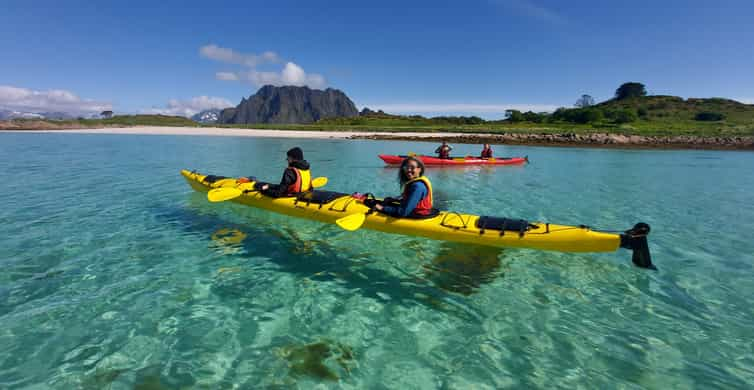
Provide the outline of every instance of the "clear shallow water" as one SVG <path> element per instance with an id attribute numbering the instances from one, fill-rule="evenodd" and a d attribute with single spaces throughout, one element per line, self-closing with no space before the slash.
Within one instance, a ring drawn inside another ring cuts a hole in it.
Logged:
<path id="1" fill-rule="evenodd" d="M 631 267 L 629 251 L 604 254 L 569 254 L 519 250 L 495 250 L 366 231 L 344 232 L 333 226 L 291 219 L 229 203 L 211 204 L 188 187 L 178 172 L 182 167 L 222 175 L 253 175 L 275 181 L 282 171 L 285 149 L 301 145 L 317 176 L 329 176 L 328 190 L 397 194 L 396 169 L 383 167 L 376 153 L 431 152 L 434 144 L 366 141 L 2 133 L 0 137 L 0 267 L 0 388 L 312 388 L 385 388 L 452 389 L 522 387 L 557 388 L 751 388 L 754 384 L 754 194 L 754 153 L 703 151 L 627 151 L 588 149 L 502 147 L 505 155 L 529 155 L 533 164 L 523 167 L 429 169 L 438 204 L 459 211 L 623 230 L 642 220 L 653 226 L 650 243 L 658 273 Z M 459 154 L 478 153 L 479 146 L 455 145 Z"/>

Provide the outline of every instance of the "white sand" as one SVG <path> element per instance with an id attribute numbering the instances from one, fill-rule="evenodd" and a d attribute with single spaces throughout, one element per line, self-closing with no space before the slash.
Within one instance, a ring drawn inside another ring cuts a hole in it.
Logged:
<path id="1" fill-rule="evenodd" d="M 169 127 L 141 126 L 137 127 L 90 129 L 40 130 L 7 130 L 15 132 L 58 133 L 103 134 L 129 134 L 152 135 L 181 135 L 206 136 L 266 137 L 285 138 L 329 138 L 346 139 L 355 136 L 368 136 L 375 135 L 426 138 L 431 139 L 467 135 L 475 135 L 468 133 L 447 133 L 385 132 L 331 131 L 303 131 L 259 129 L 216 128 Z"/>

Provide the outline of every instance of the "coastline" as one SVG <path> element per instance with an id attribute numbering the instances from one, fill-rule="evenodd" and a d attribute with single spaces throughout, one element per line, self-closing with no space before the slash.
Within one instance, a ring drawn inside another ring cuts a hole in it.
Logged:
<path id="1" fill-rule="evenodd" d="M 754 137 L 709 137 L 687 136 L 643 136 L 602 133 L 584 134 L 565 133 L 555 134 L 546 133 L 534 134 L 511 133 L 491 134 L 467 134 L 435 133 L 433 140 L 445 140 L 452 143 L 469 144 L 517 145 L 526 146 L 565 147 L 615 148 L 634 149 L 662 149 L 731 150 L 754 151 Z M 415 137 L 402 133 L 394 133 L 390 134 L 378 133 L 373 135 L 358 134 L 349 138 L 354 139 L 399 140 L 428 141 L 430 137 Z"/>
<path id="2" fill-rule="evenodd" d="M 283 130 L 240 128 L 193 127 L 143 126 L 130 127 L 85 128 L 77 129 L 52 129 L 4 130 L 0 129 L 0 132 L 29 133 L 65 133 L 88 134 L 157 135 L 219 136 L 244 137 L 300 138 L 310 138 L 359 139 L 359 137 L 372 137 L 382 135 L 400 135 L 417 139 L 435 139 L 447 136 L 460 137 L 465 133 L 433 133 L 411 132 L 392 133 L 345 131 L 294 130 Z"/>
<path id="3" fill-rule="evenodd" d="M 392 132 L 356 131 L 285 130 L 200 127 L 136 126 L 126 127 L 43 129 L 0 129 L 0 133 L 10 132 L 100 134 L 219 136 L 289 138 L 397 140 L 433 142 L 444 140 L 455 143 L 470 144 L 481 144 L 486 143 L 495 144 L 535 146 L 617 148 L 648 149 L 693 149 L 716 150 L 754 150 L 754 137 L 737 136 L 733 137 L 665 136 L 645 136 L 602 133 L 581 134 L 569 133 L 502 133 L 498 134 L 480 133 L 428 132 Z"/>

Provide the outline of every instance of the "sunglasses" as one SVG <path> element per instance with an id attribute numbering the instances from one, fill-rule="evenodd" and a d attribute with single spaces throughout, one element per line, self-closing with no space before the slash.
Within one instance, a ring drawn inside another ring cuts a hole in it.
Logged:
<path id="1" fill-rule="evenodd" d="M 421 169 L 418 166 L 408 165 L 407 165 L 402 168 L 405 170 L 410 170 Z"/>

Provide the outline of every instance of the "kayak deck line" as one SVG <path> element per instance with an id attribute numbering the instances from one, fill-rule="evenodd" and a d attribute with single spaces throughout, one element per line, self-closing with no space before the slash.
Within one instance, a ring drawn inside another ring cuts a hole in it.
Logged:
<path id="1" fill-rule="evenodd" d="M 234 178 L 202 174 L 182 169 L 181 173 L 192 188 L 200 192 L 208 192 L 221 188 L 239 188 L 240 194 L 229 201 L 294 217 L 313 220 L 336 225 L 338 220 L 356 214 L 363 214 L 363 228 L 388 233 L 423 237 L 438 240 L 506 248 L 525 248 L 565 252 L 612 252 L 622 248 L 633 250 L 632 262 L 641 268 L 653 268 L 646 238 L 650 229 L 648 224 L 638 223 L 633 228 L 622 232 L 609 232 L 595 230 L 585 225 L 573 226 L 506 218 L 466 214 L 453 211 L 438 210 L 437 214 L 428 218 L 398 218 L 374 211 L 365 205 L 362 200 L 345 193 L 316 190 L 290 197 L 273 198 L 254 189 L 255 182 L 239 181 Z"/>

